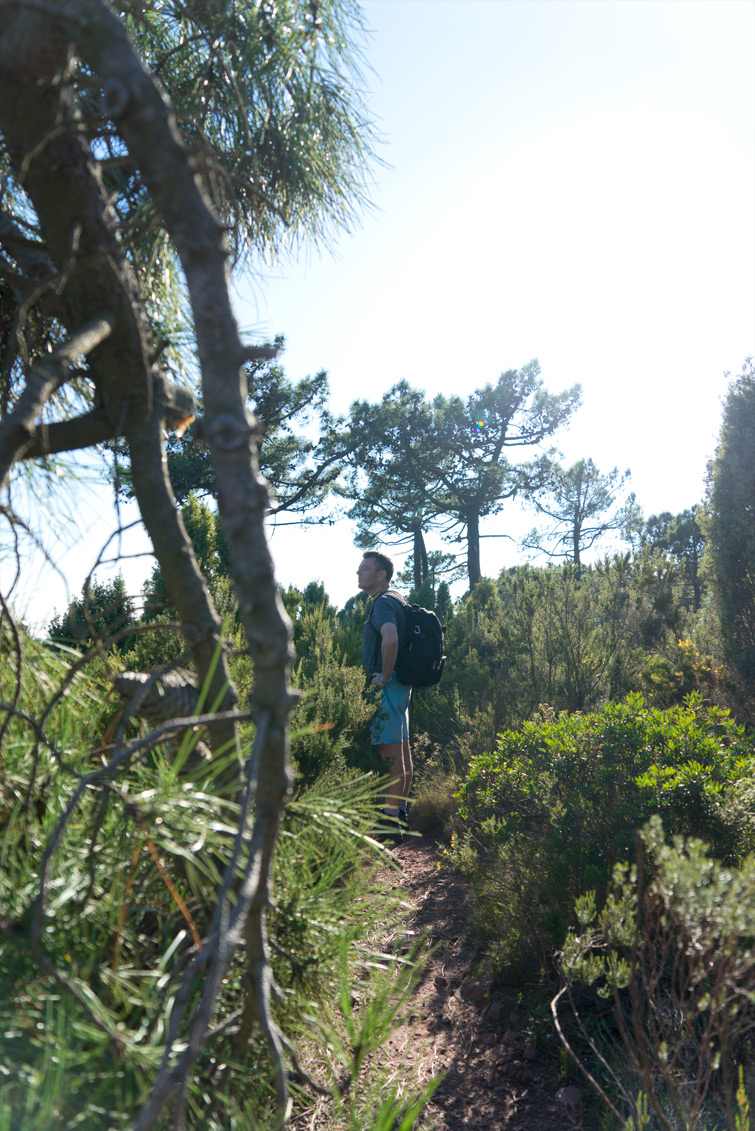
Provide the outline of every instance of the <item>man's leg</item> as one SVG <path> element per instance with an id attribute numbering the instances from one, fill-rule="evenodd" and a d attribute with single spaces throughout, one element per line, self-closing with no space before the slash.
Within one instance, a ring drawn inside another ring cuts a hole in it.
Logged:
<path id="1" fill-rule="evenodd" d="M 399 809 L 405 810 L 412 779 L 412 764 L 408 738 L 401 742 L 380 744 L 378 749 L 389 778 L 389 783 L 383 804 L 387 812 L 397 817 Z"/>
<path id="2" fill-rule="evenodd" d="M 413 764 L 411 754 L 409 739 L 405 738 L 402 745 L 403 777 L 403 789 L 402 793 L 403 801 L 399 801 L 399 806 L 405 815 L 407 802 L 410 793 L 413 777 Z"/>
<path id="3" fill-rule="evenodd" d="M 409 723 L 408 710 L 411 693 L 409 688 L 398 683 L 395 674 L 383 692 L 383 698 L 373 723 L 372 740 L 382 761 L 390 781 L 384 798 L 384 807 L 388 814 L 398 817 L 399 807 L 404 810 L 412 779 L 412 766 L 409 742 Z"/>

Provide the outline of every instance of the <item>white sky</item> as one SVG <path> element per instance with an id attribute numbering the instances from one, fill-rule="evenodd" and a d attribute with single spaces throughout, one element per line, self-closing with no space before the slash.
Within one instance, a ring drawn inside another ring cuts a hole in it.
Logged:
<path id="1" fill-rule="evenodd" d="M 282 331 L 289 342 L 283 365 L 292 379 L 327 369 L 335 411 L 345 411 L 356 396 L 374 400 L 402 377 L 429 393 L 464 394 L 537 356 L 551 392 L 581 381 L 584 405 L 559 443 L 568 462 L 591 456 L 602 470 L 631 467 L 633 488 L 646 513 L 681 510 L 702 499 L 704 472 L 718 433 L 724 370 L 738 371 L 745 357 L 755 353 L 755 4 L 747 0 L 369 0 L 363 5 L 370 36 L 366 82 L 385 143 L 379 151 L 389 167 L 377 170 L 372 209 L 357 234 L 339 239 L 335 255 L 303 252 L 298 261 L 239 283 L 239 323 L 265 337 Z M 321 530 L 278 530 L 271 541 L 279 580 L 301 586 L 319 576 L 338 605 L 354 592 L 357 559 L 347 521 Z M 51 577 L 30 570 L 32 620 L 65 605 L 65 591 Z M 508 540 L 492 538 L 482 541 L 482 572 L 490 575 L 521 556 Z M 82 547 L 64 568 L 75 594 L 98 551 L 82 536 Z M 520 532 L 534 524 L 511 509 L 488 521 L 483 533 Z M 94 496 L 91 517 L 81 508 L 75 519 L 84 532 L 103 510 L 102 496 Z M 149 568 L 141 562 L 123 569 L 129 587 L 136 590 Z"/>

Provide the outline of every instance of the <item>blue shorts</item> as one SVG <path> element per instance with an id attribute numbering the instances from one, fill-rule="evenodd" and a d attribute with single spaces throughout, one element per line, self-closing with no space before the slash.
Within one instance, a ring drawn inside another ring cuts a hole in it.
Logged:
<path id="1" fill-rule="evenodd" d="M 371 729 L 371 741 L 373 745 L 379 745 L 402 742 L 409 739 L 409 724 L 408 709 L 411 696 L 411 687 L 401 684 L 394 673 L 386 687 L 381 690 L 380 702 Z"/>

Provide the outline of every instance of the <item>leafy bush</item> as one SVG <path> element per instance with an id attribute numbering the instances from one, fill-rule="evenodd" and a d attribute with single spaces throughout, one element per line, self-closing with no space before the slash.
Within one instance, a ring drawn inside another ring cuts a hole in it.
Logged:
<path id="1" fill-rule="evenodd" d="M 643 830 L 637 866 L 616 865 L 611 892 L 602 910 L 597 912 L 594 891 L 576 901 L 580 929 L 567 937 L 561 960 L 567 984 L 553 1003 L 556 1019 L 559 999 L 576 983 L 597 987 L 597 994 L 613 1002 L 613 1024 L 609 1032 L 591 1015 L 590 1037 L 594 1051 L 603 1059 L 605 1088 L 595 1082 L 623 1126 L 619 1104 L 632 1113 L 632 1125 L 671 1131 L 745 1126 L 748 1103 L 740 1073 L 755 1023 L 755 858 L 748 856 L 740 868 L 724 867 L 711 858 L 703 841 L 676 836 L 666 845 L 661 820 L 654 816 Z M 638 1092 L 649 1104 L 638 1101 Z"/>
<path id="2" fill-rule="evenodd" d="M 134 646 L 134 636 L 122 634 L 125 629 L 136 623 L 133 603 L 127 594 L 122 574 L 118 574 L 111 582 L 86 581 L 80 598 L 72 601 L 66 612 L 53 618 L 49 626 L 48 633 L 51 641 L 72 647 L 88 647 L 95 641 L 105 641 L 105 647 L 110 646 L 110 638 L 115 635 L 119 637 L 112 646 L 122 653 Z"/>
<path id="3" fill-rule="evenodd" d="M 540 718 L 500 736 L 496 751 L 473 759 L 459 795 L 464 832 L 458 848 L 477 888 L 479 920 L 486 936 L 495 942 L 501 963 L 536 960 L 544 969 L 570 923 L 575 898 L 591 888 L 604 898 L 614 865 L 632 851 L 635 831 L 657 812 L 672 832 L 705 838 L 719 858 L 735 862 L 755 846 L 755 815 L 742 800 L 751 797 L 754 764 L 751 741 L 724 709 L 706 706 L 694 695 L 683 705 L 666 710 L 648 709 L 638 694 L 621 703 L 609 704 L 591 715 L 557 715 L 544 707 Z"/>
<path id="4" fill-rule="evenodd" d="M 545 702 L 557 710 L 588 711 L 642 688 L 642 673 L 655 653 L 663 654 L 679 637 L 684 611 L 680 603 L 683 584 L 677 565 L 648 549 L 633 557 L 626 555 L 578 569 L 571 565 L 543 568 L 520 566 L 503 571 L 497 581 L 482 579 L 461 602 L 447 630 L 448 659 L 443 679 L 432 698 L 416 704 L 416 727 L 447 753 L 457 771 L 464 772 L 470 758 L 492 749 L 501 730 L 517 728 Z"/>
<path id="5" fill-rule="evenodd" d="M 298 660 L 293 672 L 293 683 L 301 692 L 302 697 L 292 714 L 292 753 L 296 766 L 299 786 L 311 785 L 322 773 L 345 768 L 347 750 L 350 755 L 349 761 L 364 769 L 372 768 L 371 749 L 367 726 L 374 709 L 364 694 L 365 678 L 362 668 L 349 663 L 340 648 L 334 610 L 328 604 L 322 586 L 312 583 L 302 594 L 290 588 L 283 598 L 294 619 L 294 642 Z"/>
<path id="6" fill-rule="evenodd" d="M 457 825 L 459 803 L 457 797 L 460 782 L 458 776 L 448 768 L 436 749 L 428 756 L 426 752 L 427 740 L 425 736 L 419 736 L 413 745 L 413 755 L 415 774 L 411 805 L 412 827 L 421 833 L 448 838 L 452 835 Z"/>
<path id="7" fill-rule="evenodd" d="M 682 702 L 689 695 L 696 691 L 709 700 L 720 693 L 722 666 L 716 665 L 711 655 L 703 655 L 697 650 L 693 641 L 688 638 L 676 640 L 661 654 L 650 657 L 642 673 L 643 686 L 652 705 L 662 707 Z"/>

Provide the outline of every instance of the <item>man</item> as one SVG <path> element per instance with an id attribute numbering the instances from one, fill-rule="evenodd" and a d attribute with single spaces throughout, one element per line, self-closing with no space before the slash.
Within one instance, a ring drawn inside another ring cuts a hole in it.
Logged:
<path id="1" fill-rule="evenodd" d="M 412 781 L 413 771 L 410 748 L 408 708 L 412 689 L 400 683 L 394 671 L 399 645 L 405 642 L 405 622 L 400 599 L 388 594 L 394 570 L 393 560 L 378 551 L 370 550 L 365 552 L 357 571 L 358 586 L 372 598 L 369 619 L 365 622 L 363 648 L 363 665 L 373 686 L 382 689 L 382 699 L 372 725 L 372 740 L 390 777 L 390 784 L 384 800 L 383 814 L 406 823 L 406 804 Z"/>

